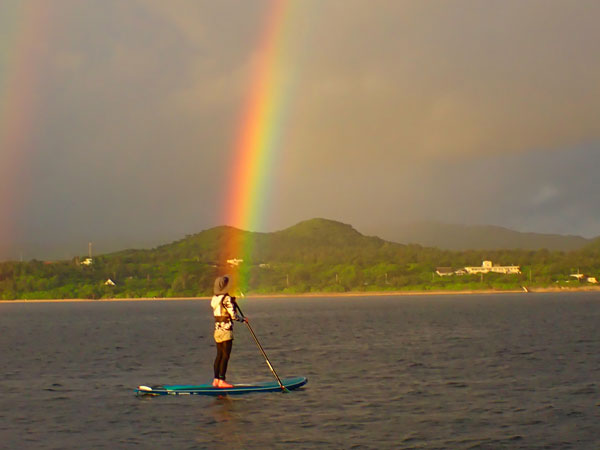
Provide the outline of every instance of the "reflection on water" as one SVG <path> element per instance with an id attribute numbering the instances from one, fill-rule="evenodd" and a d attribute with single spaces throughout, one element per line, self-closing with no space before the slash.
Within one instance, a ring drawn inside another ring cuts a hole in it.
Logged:
<path id="1" fill-rule="evenodd" d="M 248 299 L 243 307 L 278 374 L 283 377 L 305 375 L 310 382 L 303 388 L 288 394 L 276 393 L 214 398 L 198 396 L 134 397 L 133 388 L 140 384 L 185 384 L 210 382 L 215 351 L 211 336 L 211 311 L 207 302 L 174 301 L 101 303 L 0 304 L 0 393 L 0 442 L 8 448 L 107 448 L 137 446 L 183 448 L 465 448 L 600 448 L 599 423 L 600 336 L 596 330 L 600 317 L 600 300 L 595 293 L 579 294 L 532 294 L 372 298 Z M 272 376 L 246 328 L 238 327 L 227 379 L 240 383 L 269 380 Z"/>
<path id="2" fill-rule="evenodd" d="M 234 447 L 243 447 L 242 443 L 239 439 L 239 424 L 236 419 L 235 412 L 235 400 L 226 396 L 220 396 L 209 401 L 207 406 L 200 412 L 198 417 L 201 422 L 197 428 L 197 433 L 196 442 L 201 443 L 206 442 L 206 438 L 207 430 L 212 436 L 212 442 L 217 443 L 221 442 L 224 446 L 227 444 L 241 444 Z"/>
<path id="3" fill-rule="evenodd" d="M 233 420 L 234 416 L 235 400 L 228 396 L 220 396 L 215 398 L 213 402 L 209 406 L 209 411 L 214 419 L 217 423 L 229 422 Z"/>

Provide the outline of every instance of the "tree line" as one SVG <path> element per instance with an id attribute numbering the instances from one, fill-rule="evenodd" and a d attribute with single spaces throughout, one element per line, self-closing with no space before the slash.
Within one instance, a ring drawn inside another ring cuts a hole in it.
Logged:
<path id="1" fill-rule="evenodd" d="M 321 219 L 302 223 L 281 232 L 271 233 L 251 233 L 224 227 L 218 227 L 151 250 L 129 250 L 95 257 L 91 266 L 82 265 L 78 257 L 68 261 L 45 262 L 37 261 L 0 263 L 0 299 L 127 298 L 199 297 L 211 295 L 214 278 L 224 270 L 220 258 L 237 256 L 220 254 L 225 241 L 235 235 L 239 238 L 251 241 L 252 252 L 243 262 L 248 293 L 267 294 L 290 294 L 316 292 L 431 290 L 519 289 L 523 287 L 578 286 L 587 281 L 574 279 L 570 274 L 579 273 L 600 278 L 600 245 L 596 242 L 581 250 L 568 252 L 541 250 L 449 251 L 412 245 L 401 245 L 362 235 L 347 225 Z M 495 273 L 441 277 L 436 274 L 436 267 L 450 267 L 457 269 L 467 266 L 479 266 L 485 260 L 491 260 L 496 264 L 521 266 L 521 274 L 507 275 Z M 110 279 L 115 285 L 105 284 Z"/>

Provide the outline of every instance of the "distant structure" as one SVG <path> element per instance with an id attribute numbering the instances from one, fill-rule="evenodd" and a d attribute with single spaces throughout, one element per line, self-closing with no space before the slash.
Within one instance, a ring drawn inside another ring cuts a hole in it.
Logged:
<path id="1" fill-rule="evenodd" d="M 515 265 L 507 266 L 493 265 L 492 261 L 483 261 L 482 266 L 469 266 L 456 270 L 455 270 L 450 267 L 436 267 L 436 274 L 441 277 L 446 276 L 456 275 L 460 276 L 468 274 L 482 274 L 491 272 L 505 274 L 521 274 L 520 266 L 513 266 Z"/>
<path id="2" fill-rule="evenodd" d="M 92 244 L 90 241 L 88 244 L 88 258 L 85 258 L 81 263 L 81 265 L 85 265 L 88 266 L 92 265 L 93 261 L 92 256 Z"/>
<path id="3" fill-rule="evenodd" d="M 598 281 L 596 277 L 586 275 L 582 273 L 580 273 L 579 268 L 577 272 L 578 273 L 570 274 L 569 276 L 574 278 L 581 282 L 585 281 L 591 284 L 598 284 Z"/>
<path id="4" fill-rule="evenodd" d="M 464 268 L 468 274 L 490 273 L 489 272 L 505 274 L 521 274 L 520 266 L 511 265 L 507 266 L 493 265 L 492 261 L 483 261 L 482 266 L 469 266 Z"/>
<path id="5" fill-rule="evenodd" d="M 585 275 L 581 273 L 580 273 L 579 269 L 578 269 L 576 274 L 570 274 L 570 278 L 571 277 L 575 278 L 580 281 L 584 278 Z"/>
<path id="6" fill-rule="evenodd" d="M 436 269 L 436 273 L 440 276 L 442 277 L 445 276 L 450 276 L 455 274 L 456 272 L 450 267 L 437 267 Z"/>
<path id="7" fill-rule="evenodd" d="M 243 262 L 243 259 L 233 258 L 235 259 L 231 259 L 227 260 L 227 264 L 228 264 L 233 267 L 236 267 Z"/>
<path id="8" fill-rule="evenodd" d="M 104 284 L 107 286 L 116 286 L 116 285 L 109 277 L 109 280 L 108 278 Z"/>

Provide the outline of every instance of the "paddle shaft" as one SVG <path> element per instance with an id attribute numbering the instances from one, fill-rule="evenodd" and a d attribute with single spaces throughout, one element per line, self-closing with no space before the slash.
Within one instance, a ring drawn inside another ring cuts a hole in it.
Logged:
<path id="1" fill-rule="evenodd" d="M 280 379 L 272 365 L 270 361 L 252 328 L 247 320 L 243 322 L 247 325 L 249 330 L 265 360 L 272 373 L 276 379 L 280 386 L 283 391 L 288 391 L 283 385 Z M 244 315 L 239 305 L 235 304 L 240 313 L 244 316 Z"/>

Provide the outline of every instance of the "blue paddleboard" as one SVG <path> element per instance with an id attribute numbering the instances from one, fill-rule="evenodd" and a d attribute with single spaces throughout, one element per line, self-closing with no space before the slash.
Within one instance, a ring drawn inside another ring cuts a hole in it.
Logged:
<path id="1" fill-rule="evenodd" d="M 174 385 L 148 386 L 139 386 L 133 391 L 138 395 L 225 395 L 236 395 L 257 392 L 271 392 L 282 391 L 281 387 L 276 380 L 270 381 L 246 384 L 236 384 L 231 388 L 214 388 L 212 384 L 196 385 Z M 287 390 L 291 390 L 299 388 L 307 383 L 307 377 L 294 377 L 280 380 Z"/>

